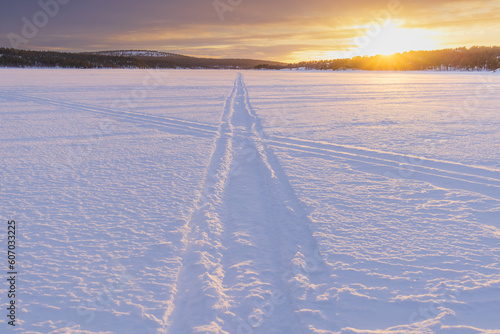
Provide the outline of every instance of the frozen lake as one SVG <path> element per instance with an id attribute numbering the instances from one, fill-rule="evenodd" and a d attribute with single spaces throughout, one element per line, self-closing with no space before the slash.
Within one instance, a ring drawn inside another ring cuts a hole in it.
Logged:
<path id="1" fill-rule="evenodd" d="M 16 323 L 14 330 L 3 313 L 0 319 L 0 332 L 27 333 L 461 333 L 500 333 L 500 73 L 223 71 L 199 70 L 110 70 L 0 69 L 0 156 L 1 218 L 16 221 L 18 284 Z M 3 292 L 0 301 L 5 314 L 9 301 Z"/>

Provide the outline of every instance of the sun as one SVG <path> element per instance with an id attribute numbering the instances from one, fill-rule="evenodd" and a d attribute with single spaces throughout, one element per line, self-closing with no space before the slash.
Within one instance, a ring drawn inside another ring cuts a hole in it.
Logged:
<path id="1" fill-rule="evenodd" d="M 377 55 L 389 55 L 415 50 L 433 50 L 439 47 L 439 44 L 437 40 L 437 33 L 430 30 L 422 29 L 416 29 L 402 28 L 393 22 L 389 22 L 366 38 L 365 39 L 365 44 L 363 47 L 362 53 L 370 56 Z"/>

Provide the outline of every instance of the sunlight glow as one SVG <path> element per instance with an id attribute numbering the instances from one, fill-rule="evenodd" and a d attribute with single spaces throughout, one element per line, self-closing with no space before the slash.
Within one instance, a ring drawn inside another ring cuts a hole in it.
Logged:
<path id="1" fill-rule="evenodd" d="M 433 30 L 417 28 L 403 28 L 404 21 L 386 21 L 383 25 L 371 26 L 367 25 L 355 26 L 348 28 L 357 32 L 358 37 L 354 34 L 344 42 L 351 45 L 343 49 L 339 47 L 335 50 L 317 50 L 312 44 L 310 50 L 304 50 L 292 52 L 288 58 L 281 61 L 295 62 L 334 59 L 342 59 L 360 56 L 391 55 L 398 53 L 413 51 L 422 51 L 435 50 L 443 47 L 442 38 L 441 34 Z"/>
<path id="2" fill-rule="evenodd" d="M 439 43 L 437 40 L 437 33 L 430 30 L 422 29 L 412 29 L 400 27 L 393 22 L 391 22 L 380 28 L 380 31 L 372 37 L 368 36 L 365 37 L 364 44 L 359 45 L 360 49 L 360 53 L 371 56 L 379 54 L 382 55 L 390 55 L 415 50 L 433 50 L 439 47 Z M 363 43 L 363 38 L 359 40 Z"/>

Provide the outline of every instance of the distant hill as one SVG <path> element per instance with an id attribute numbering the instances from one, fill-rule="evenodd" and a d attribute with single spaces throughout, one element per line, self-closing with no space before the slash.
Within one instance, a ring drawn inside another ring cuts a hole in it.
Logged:
<path id="1" fill-rule="evenodd" d="M 195 68 L 218 69 L 252 69 L 258 66 L 264 66 L 272 68 L 278 67 L 282 68 L 288 65 L 287 64 L 278 62 L 249 59 L 227 59 L 205 58 L 195 57 L 163 52 L 142 50 L 119 50 L 117 51 L 104 51 L 92 53 L 90 54 L 114 56 L 129 57 L 137 60 L 151 68 Z"/>
<path id="2" fill-rule="evenodd" d="M 277 62 L 249 59 L 226 59 L 204 58 L 193 57 L 163 52 L 143 50 L 123 50 L 92 52 L 75 53 L 46 51 L 33 51 L 3 48 L 0 48 L 0 67 L 49 67 L 72 68 L 195 68 L 218 69 L 251 69 L 260 66 L 268 68 L 284 68 L 286 64 Z"/>
<path id="3" fill-rule="evenodd" d="M 179 56 L 176 54 L 170 53 L 157 51 L 145 50 L 116 50 L 114 51 L 108 51 L 90 52 L 87 54 L 92 54 L 110 56 L 133 57 L 143 56 L 144 57 L 162 57 Z"/>

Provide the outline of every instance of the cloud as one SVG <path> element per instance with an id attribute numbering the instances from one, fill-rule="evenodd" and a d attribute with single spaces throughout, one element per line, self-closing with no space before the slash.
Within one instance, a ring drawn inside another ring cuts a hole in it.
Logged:
<path id="1" fill-rule="evenodd" d="M 443 43 L 469 44 L 474 40 L 494 43 L 498 29 L 500 6 L 497 0 L 473 1 L 439 0 L 341 0 L 337 1 L 319 0 L 274 0 L 232 0 L 232 10 L 224 12 L 222 21 L 214 6 L 214 0 L 84 0 L 72 0 L 66 5 L 61 5 L 59 12 L 23 47 L 35 49 L 59 49 L 72 51 L 112 49 L 156 49 L 194 55 L 222 57 L 257 57 L 278 60 L 288 60 L 316 49 L 319 55 L 329 51 L 341 51 L 351 48 L 356 37 L 364 33 L 362 27 L 387 16 L 409 28 L 422 28 L 441 31 L 446 39 Z M 21 34 L 24 17 L 30 20 L 41 9 L 37 2 L 13 1 L 2 5 L 0 16 L 0 46 L 10 46 L 7 33 Z M 467 36 L 466 32 L 472 27 L 476 30 Z M 390 12 L 394 7 L 399 10 Z"/>

